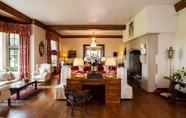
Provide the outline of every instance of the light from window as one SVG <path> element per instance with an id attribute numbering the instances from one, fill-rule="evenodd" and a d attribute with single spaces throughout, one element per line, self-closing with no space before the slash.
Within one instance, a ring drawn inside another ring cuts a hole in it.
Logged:
<path id="1" fill-rule="evenodd" d="M 13 67 L 15 69 L 13 70 L 18 70 L 18 62 L 19 54 L 18 56 L 19 52 L 18 50 L 19 40 L 19 35 L 17 34 L 9 34 L 9 47 L 8 45 L 9 53 L 8 51 L 9 55 L 9 67 Z"/>

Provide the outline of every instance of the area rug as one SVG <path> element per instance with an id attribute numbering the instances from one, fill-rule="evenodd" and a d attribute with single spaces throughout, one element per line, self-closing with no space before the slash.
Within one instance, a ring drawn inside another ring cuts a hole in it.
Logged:
<path id="1" fill-rule="evenodd" d="M 20 90 L 20 100 L 16 100 L 17 95 L 15 94 L 11 95 L 10 100 L 11 98 L 11 105 L 16 106 L 24 105 L 28 100 L 34 98 L 32 97 L 36 96 L 46 89 L 48 87 L 42 86 L 38 86 L 37 88 L 39 89 L 35 90 L 35 88 L 31 86 L 30 88 L 30 86 L 28 87 L 27 88 L 22 90 L 21 92 Z M 2 102 L 1 105 L 4 106 L 8 105 L 8 100 L 6 100 Z"/>

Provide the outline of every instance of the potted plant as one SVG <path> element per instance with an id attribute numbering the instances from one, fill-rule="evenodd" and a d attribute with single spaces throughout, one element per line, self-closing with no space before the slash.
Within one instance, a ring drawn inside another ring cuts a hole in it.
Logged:
<path id="1" fill-rule="evenodd" d="M 6 68 L 6 71 L 10 71 L 14 70 L 14 67 L 10 66 Z"/>

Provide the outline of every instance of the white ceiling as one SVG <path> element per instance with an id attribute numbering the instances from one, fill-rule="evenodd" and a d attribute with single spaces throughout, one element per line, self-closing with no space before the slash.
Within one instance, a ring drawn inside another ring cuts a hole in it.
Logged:
<path id="1" fill-rule="evenodd" d="M 150 5 L 173 5 L 177 3 L 182 0 L 0 0 L 4 3 L 24 14 L 32 19 L 36 19 L 45 24 L 46 25 L 125 25 L 141 11 L 145 6 Z M 81 34 L 90 35 L 91 31 L 87 30 L 89 31 L 58 31 L 58 32 L 64 35 Z M 113 31 L 115 32 L 109 31 L 95 31 L 95 34 L 108 34 L 106 35 L 113 34 L 118 34 L 122 35 L 122 31 Z"/>

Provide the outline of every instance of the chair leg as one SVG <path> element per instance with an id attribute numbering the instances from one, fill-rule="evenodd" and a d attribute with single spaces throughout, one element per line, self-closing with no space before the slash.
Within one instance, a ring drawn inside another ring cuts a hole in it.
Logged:
<path id="1" fill-rule="evenodd" d="M 72 109 L 71 113 L 71 117 L 73 115 L 74 105 L 71 105 Z"/>
<path id="2" fill-rule="evenodd" d="M 8 106 L 12 105 L 11 104 L 11 101 L 9 97 L 8 102 Z"/>
<path id="3" fill-rule="evenodd" d="M 86 115 L 87 115 L 87 112 L 86 105 L 85 103 L 84 107 Z"/>

